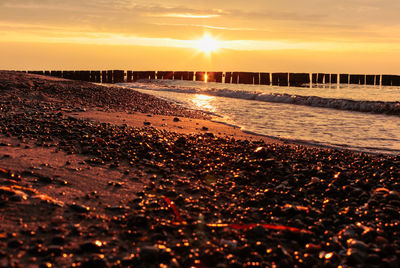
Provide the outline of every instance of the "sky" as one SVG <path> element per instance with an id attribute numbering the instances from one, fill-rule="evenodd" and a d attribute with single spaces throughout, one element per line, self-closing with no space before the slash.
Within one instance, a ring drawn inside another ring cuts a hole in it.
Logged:
<path id="1" fill-rule="evenodd" d="M 93 69 L 227 71 L 300 72 L 314 72 L 385 73 L 400 74 L 400 15 L 400 1 L 396 0 L 241 0 L 205 0 L 201 1 L 173 0 L 113 0 L 0 0 L 0 69 L 36 70 L 55 69 Z M 201 40 L 205 36 L 212 40 L 217 49 L 211 52 L 204 51 Z"/>

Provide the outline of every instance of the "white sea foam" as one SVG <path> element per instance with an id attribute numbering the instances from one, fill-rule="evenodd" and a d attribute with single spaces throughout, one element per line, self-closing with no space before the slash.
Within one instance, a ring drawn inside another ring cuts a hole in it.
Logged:
<path id="1" fill-rule="evenodd" d="M 185 87 L 165 86 L 157 84 L 136 84 L 124 84 L 132 88 L 160 91 L 167 91 L 192 94 L 200 94 L 212 96 L 234 98 L 239 99 L 278 103 L 282 103 L 327 108 L 352 111 L 373 113 L 397 115 L 400 115 L 400 102 L 396 101 L 381 101 L 359 100 L 348 99 L 328 98 L 316 96 L 307 96 L 284 93 L 268 93 L 252 91 L 224 89 L 225 88 L 205 88 Z"/>

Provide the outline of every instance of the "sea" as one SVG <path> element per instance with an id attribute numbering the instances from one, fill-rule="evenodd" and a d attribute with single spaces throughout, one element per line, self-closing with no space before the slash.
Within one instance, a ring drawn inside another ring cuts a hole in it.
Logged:
<path id="1" fill-rule="evenodd" d="M 118 84 L 140 92 L 147 93 L 190 109 L 201 110 L 212 115 L 214 121 L 241 127 L 244 131 L 284 140 L 319 146 L 324 146 L 370 153 L 400 155 L 400 87 L 345 84 L 311 84 L 304 87 L 232 84 L 194 81 L 172 80 L 140 80 L 134 83 L 124 83 Z"/>

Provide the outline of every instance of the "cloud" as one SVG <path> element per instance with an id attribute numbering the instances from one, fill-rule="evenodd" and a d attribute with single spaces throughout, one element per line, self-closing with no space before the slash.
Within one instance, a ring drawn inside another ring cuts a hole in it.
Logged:
<path id="1" fill-rule="evenodd" d="M 215 26 L 202 24 L 198 24 L 178 23 L 154 23 L 154 25 L 165 26 L 184 27 L 190 27 L 201 28 L 218 30 L 235 31 L 263 31 L 263 29 L 261 28 L 238 27 Z"/>
<path id="2" fill-rule="evenodd" d="M 222 15 L 216 14 L 202 14 L 184 13 L 167 13 L 165 14 L 151 14 L 148 16 L 160 17 L 179 18 L 184 18 L 199 19 L 212 18 L 219 17 Z"/>
<path id="3" fill-rule="evenodd" d="M 197 32 L 210 31 L 219 35 L 224 39 L 231 40 L 288 40 L 297 41 L 301 40 L 316 41 L 321 40 L 347 42 L 396 42 L 400 32 L 400 21 L 396 12 L 400 6 L 400 0 L 340 0 L 332 1 L 310 0 L 299 1 L 289 0 L 284 1 L 272 0 L 267 2 L 263 0 L 204 0 L 198 3 L 194 3 L 183 0 L 172 0 L 161 2 L 151 2 L 144 0 L 67 0 L 0 0 L 0 22 L 8 25 L 6 29 L 11 29 L 13 24 L 16 31 L 41 33 L 45 35 L 55 35 L 51 31 L 73 32 L 83 28 L 86 32 L 124 34 L 146 37 L 159 38 L 191 39 Z"/>

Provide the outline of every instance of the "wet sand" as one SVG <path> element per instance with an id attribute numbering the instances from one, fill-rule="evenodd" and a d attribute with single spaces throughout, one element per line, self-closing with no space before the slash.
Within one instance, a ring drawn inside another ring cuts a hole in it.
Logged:
<path id="1" fill-rule="evenodd" d="M 76 266 L 89 267 L 170 267 L 222 267 L 309 266 L 380 266 L 397 267 L 400 255 L 398 228 L 400 218 L 400 158 L 302 146 L 243 133 L 239 129 L 211 122 L 209 116 L 200 112 L 190 111 L 147 95 L 120 88 L 107 88 L 86 83 L 11 72 L 0 72 L 0 230 L 0 267 Z"/>

